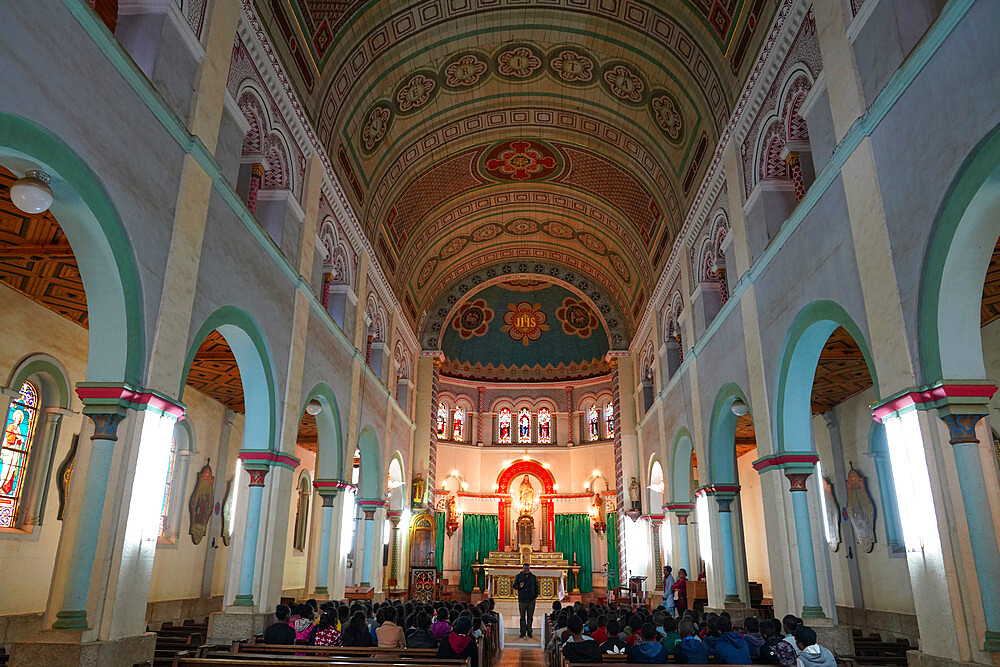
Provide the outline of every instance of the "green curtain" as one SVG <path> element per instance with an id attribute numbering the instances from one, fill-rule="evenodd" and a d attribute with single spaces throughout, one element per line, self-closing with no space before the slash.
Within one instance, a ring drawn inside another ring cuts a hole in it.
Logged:
<path id="1" fill-rule="evenodd" d="M 480 562 L 489 555 L 490 551 L 496 551 L 498 543 L 498 516 L 494 514 L 472 514 L 464 513 L 462 517 L 462 542 L 461 571 L 459 583 L 459 590 L 466 592 L 472 592 L 478 577 L 480 589 L 485 586 L 485 575 L 480 572 L 474 573 L 471 567 L 478 553 Z"/>
<path id="2" fill-rule="evenodd" d="M 439 573 L 443 572 L 444 550 L 444 546 L 446 531 L 445 522 L 446 518 L 445 512 L 436 512 L 436 535 L 435 564 L 436 568 Z"/>
<path id="3" fill-rule="evenodd" d="M 617 528 L 618 520 L 616 512 L 608 512 L 606 523 L 607 525 L 606 532 L 608 559 L 608 567 L 607 586 L 608 590 L 615 588 L 619 586 L 619 554 L 617 541 L 618 537 L 617 532 Z"/>
<path id="4" fill-rule="evenodd" d="M 576 564 L 580 566 L 578 587 L 581 593 L 587 593 L 593 591 L 592 580 L 592 561 L 590 532 L 591 528 L 590 518 L 588 514 L 557 514 L 554 518 L 555 542 L 555 550 L 562 553 L 564 558 L 572 563 L 573 556 L 576 555 Z M 570 591 L 574 588 L 576 575 L 570 573 L 567 584 Z"/>

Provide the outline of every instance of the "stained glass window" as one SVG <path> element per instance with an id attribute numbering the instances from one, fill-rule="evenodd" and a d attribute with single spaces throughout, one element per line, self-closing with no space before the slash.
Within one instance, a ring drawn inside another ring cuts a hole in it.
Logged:
<path id="1" fill-rule="evenodd" d="M 609 439 L 614 437 L 615 433 L 614 408 L 612 403 L 608 402 L 604 407 L 604 416 L 606 432 Z"/>
<path id="2" fill-rule="evenodd" d="M 510 408 L 502 408 L 499 413 L 498 420 L 498 441 L 501 443 L 511 443 L 511 430 L 512 426 L 511 422 L 512 416 Z"/>
<path id="3" fill-rule="evenodd" d="M 599 437 L 599 414 L 596 405 L 590 405 L 587 411 L 588 434 L 590 440 L 597 440 Z"/>
<path id="4" fill-rule="evenodd" d="M 464 409 L 458 408 L 454 410 L 453 421 L 453 429 L 452 436 L 455 441 L 459 441 L 463 440 L 465 417 Z"/>
<path id="5" fill-rule="evenodd" d="M 164 491 L 160 514 L 159 535 L 160 538 L 166 537 L 168 526 L 168 514 L 172 483 L 172 477 L 174 469 L 177 443 L 176 438 L 172 438 L 171 440 L 169 457 L 164 482 Z"/>
<path id="6" fill-rule="evenodd" d="M 518 420 L 518 443 L 529 443 L 531 440 L 531 421 L 530 412 L 527 408 L 523 408 L 519 411 Z"/>
<path id="7" fill-rule="evenodd" d="M 547 444 L 551 442 L 551 414 L 549 408 L 541 407 L 538 412 L 538 443 Z"/>
<path id="8" fill-rule="evenodd" d="M 24 487 L 24 480 L 37 421 L 39 398 L 37 390 L 31 382 L 25 381 L 20 388 L 17 396 L 11 400 L 5 427 L 4 438 L 0 452 L 0 528 L 10 528 L 15 526 L 20 498 Z"/>
<path id="9" fill-rule="evenodd" d="M 440 439 L 446 438 L 447 436 L 448 409 L 443 403 L 439 403 L 437 411 L 437 437 Z"/>

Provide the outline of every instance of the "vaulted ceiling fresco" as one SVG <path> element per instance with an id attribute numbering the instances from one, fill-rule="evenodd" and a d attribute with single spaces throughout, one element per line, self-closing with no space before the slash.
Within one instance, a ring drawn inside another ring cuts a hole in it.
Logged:
<path id="1" fill-rule="evenodd" d="M 612 296 L 629 332 L 645 306 L 772 17 L 777 0 L 523 0 L 256 0 L 258 9 L 385 270 L 412 324 L 419 327 L 444 291 L 483 267 L 513 261 L 540 262 L 580 276 Z"/>

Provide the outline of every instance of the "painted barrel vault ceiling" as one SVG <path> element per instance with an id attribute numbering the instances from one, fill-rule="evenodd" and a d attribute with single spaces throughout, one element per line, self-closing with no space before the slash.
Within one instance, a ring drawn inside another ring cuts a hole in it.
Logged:
<path id="1" fill-rule="evenodd" d="M 484 267 L 519 261 L 559 266 L 592 282 L 613 298 L 631 334 L 665 262 L 776 8 L 772 0 L 256 0 L 258 11 L 329 154 L 343 186 L 412 325 L 417 327 L 440 295 Z"/>

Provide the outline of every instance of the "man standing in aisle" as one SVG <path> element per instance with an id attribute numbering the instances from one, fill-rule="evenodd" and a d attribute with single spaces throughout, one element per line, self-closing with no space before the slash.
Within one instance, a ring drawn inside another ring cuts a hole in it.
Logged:
<path id="1" fill-rule="evenodd" d="M 532 630 L 533 614 L 536 600 L 539 594 L 539 583 L 537 578 L 530 570 L 529 564 L 525 563 L 522 571 L 514 578 L 513 589 L 517 591 L 520 620 L 520 638 L 533 637 Z"/>

